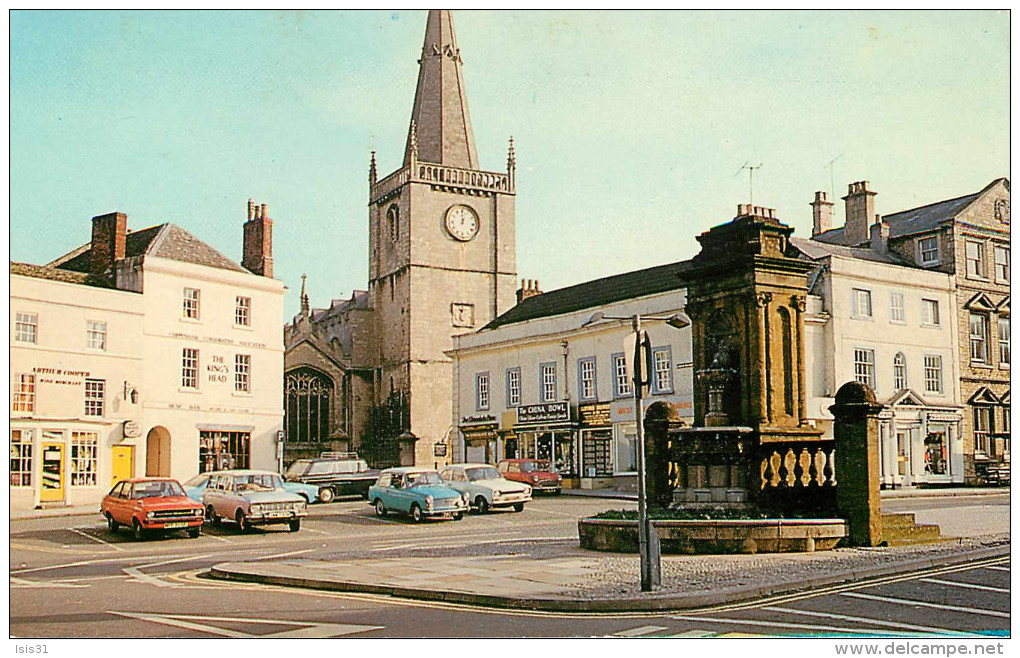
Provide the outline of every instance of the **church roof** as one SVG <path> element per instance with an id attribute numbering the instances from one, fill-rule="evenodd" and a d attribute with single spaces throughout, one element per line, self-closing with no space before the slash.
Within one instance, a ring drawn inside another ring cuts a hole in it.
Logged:
<path id="1" fill-rule="evenodd" d="M 543 293 L 524 300 L 488 324 L 483 329 L 493 329 L 501 326 L 534 319 L 567 313 L 667 291 L 684 289 L 686 285 L 679 275 L 689 267 L 690 261 L 680 261 L 607 277 Z"/>
<path id="2" fill-rule="evenodd" d="M 147 255 L 223 269 L 247 273 L 248 271 L 184 229 L 172 223 L 167 223 L 126 234 L 125 258 Z M 86 273 L 90 272 L 91 245 L 87 244 L 51 262 L 46 266 L 63 270 Z"/>
<path id="3" fill-rule="evenodd" d="M 404 167 L 410 163 L 412 142 L 416 143 L 417 158 L 422 161 L 469 169 L 478 169 L 478 162 L 468 110 L 466 93 L 461 67 L 462 61 L 456 41 L 451 12 L 447 10 L 429 10 L 411 119 L 404 159 Z"/>

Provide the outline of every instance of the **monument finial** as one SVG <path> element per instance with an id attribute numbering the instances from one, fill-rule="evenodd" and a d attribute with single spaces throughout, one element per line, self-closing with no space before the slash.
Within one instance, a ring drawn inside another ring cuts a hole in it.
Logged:
<path id="1" fill-rule="evenodd" d="M 369 182 L 373 184 L 377 181 L 377 172 L 376 153 L 374 149 L 371 152 L 369 174 Z"/>
<path id="2" fill-rule="evenodd" d="M 301 274 L 302 283 L 300 296 L 301 312 L 303 315 L 308 316 L 310 312 L 310 308 L 308 295 L 306 293 L 306 281 L 307 275 L 305 274 Z"/>

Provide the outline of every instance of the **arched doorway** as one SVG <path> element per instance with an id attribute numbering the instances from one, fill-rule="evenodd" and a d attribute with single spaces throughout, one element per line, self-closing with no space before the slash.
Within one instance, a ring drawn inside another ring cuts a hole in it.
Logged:
<path id="1" fill-rule="evenodd" d="M 153 428 L 148 432 L 146 442 L 146 476 L 170 477 L 171 455 L 170 434 L 168 430 L 160 425 Z"/>

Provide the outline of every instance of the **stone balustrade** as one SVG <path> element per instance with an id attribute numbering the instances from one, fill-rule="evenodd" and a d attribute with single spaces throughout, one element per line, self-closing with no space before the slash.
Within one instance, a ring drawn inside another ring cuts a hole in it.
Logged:
<path id="1" fill-rule="evenodd" d="M 404 167 L 371 185 L 371 202 L 383 200 L 408 182 L 421 182 L 457 188 L 482 193 L 492 192 L 515 193 L 514 178 L 507 172 L 490 172 L 459 168 L 430 163 L 418 162 L 412 167 Z"/>

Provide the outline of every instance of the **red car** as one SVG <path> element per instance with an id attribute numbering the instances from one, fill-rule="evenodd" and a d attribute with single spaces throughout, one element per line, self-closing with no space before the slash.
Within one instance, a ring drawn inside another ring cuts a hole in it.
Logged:
<path id="1" fill-rule="evenodd" d="M 552 471 L 549 460 L 533 459 L 504 459 L 499 462 L 497 467 L 501 475 L 506 479 L 530 484 L 535 492 L 543 491 L 559 494 L 562 488 L 562 476 Z"/>
<path id="2" fill-rule="evenodd" d="M 167 478 L 141 478 L 121 481 L 102 499 L 100 511 L 107 521 L 110 532 L 116 532 L 121 525 L 132 528 L 136 539 L 142 539 L 147 532 L 165 532 L 185 529 L 191 538 L 198 537 L 204 518 L 204 507 L 188 498 L 182 486 L 175 480 Z"/>

